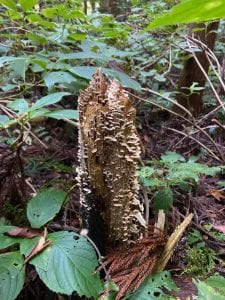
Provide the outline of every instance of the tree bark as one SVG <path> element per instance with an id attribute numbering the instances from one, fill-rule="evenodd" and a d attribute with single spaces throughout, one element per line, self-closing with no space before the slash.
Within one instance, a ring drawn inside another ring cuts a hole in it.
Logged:
<path id="1" fill-rule="evenodd" d="M 109 13 L 115 16 L 117 16 L 122 13 L 124 13 L 126 9 L 128 6 L 128 1 L 126 0 L 100 0 L 99 5 L 100 3 L 99 11 L 103 13 Z"/>
<path id="2" fill-rule="evenodd" d="M 179 104 L 183 105 L 186 108 L 196 116 L 202 111 L 203 107 L 203 90 L 195 93 L 190 94 L 190 88 L 194 81 L 199 84 L 197 85 L 204 88 L 206 81 L 205 77 L 194 58 L 195 57 L 191 57 L 185 61 L 178 85 L 178 93 L 176 98 Z M 203 30 L 194 33 L 194 37 L 199 40 L 203 42 L 209 49 L 213 50 L 216 40 L 217 34 L 217 30 L 220 22 L 213 22 L 207 25 L 201 24 L 197 27 L 204 27 Z M 209 66 L 209 63 L 204 52 L 205 51 L 199 51 L 195 53 L 199 61 L 207 74 Z M 176 107 L 175 110 L 180 113 L 184 113 Z M 192 29 L 197 26 L 193 24 Z M 185 54 L 188 55 L 188 53 Z"/>

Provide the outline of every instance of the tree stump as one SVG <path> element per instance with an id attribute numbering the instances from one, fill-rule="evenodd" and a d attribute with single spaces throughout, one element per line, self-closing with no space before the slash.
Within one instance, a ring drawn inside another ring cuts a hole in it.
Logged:
<path id="1" fill-rule="evenodd" d="M 88 234 L 101 249 L 104 245 L 111 248 L 118 246 L 127 247 L 132 243 L 138 240 L 141 236 L 145 226 L 145 222 L 142 216 L 143 209 L 138 197 L 139 186 L 137 175 L 137 163 L 140 158 L 140 143 L 135 124 L 136 111 L 130 102 L 127 94 L 118 81 L 110 81 L 98 68 L 87 89 L 81 92 L 78 102 L 79 116 L 80 120 L 79 133 L 79 162 L 78 175 L 80 186 L 81 214 L 83 228 L 88 229 Z"/>

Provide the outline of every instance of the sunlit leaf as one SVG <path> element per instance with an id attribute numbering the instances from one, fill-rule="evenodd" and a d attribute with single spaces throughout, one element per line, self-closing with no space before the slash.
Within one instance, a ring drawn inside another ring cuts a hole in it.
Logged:
<path id="1" fill-rule="evenodd" d="M 31 10 L 37 2 L 37 0 L 20 0 L 18 1 L 21 6 L 23 10 L 24 11 Z"/>
<path id="2" fill-rule="evenodd" d="M 209 21 L 218 19 L 225 18 L 225 0 L 184 0 L 172 8 L 170 12 L 158 17 L 152 22 L 147 26 L 147 29 L 154 29 L 166 25 L 171 25 L 185 23 L 193 23 Z"/>

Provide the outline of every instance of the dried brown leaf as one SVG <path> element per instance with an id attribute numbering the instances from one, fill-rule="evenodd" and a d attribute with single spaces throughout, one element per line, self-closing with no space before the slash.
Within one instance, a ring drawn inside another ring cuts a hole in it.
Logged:
<path id="1" fill-rule="evenodd" d="M 221 190 L 211 189 L 209 192 L 216 200 L 221 201 L 221 200 L 225 200 L 225 192 Z"/>
<path id="2" fill-rule="evenodd" d="M 51 241 L 47 240 L 46 241 L 47 233 L 47 229 L 45 228 L 43 235 L 42 235 L 36 244 L 31 251 L 28 256 L 25 257 L 25 263 L 29 261 L 32 258 L 41 252 L 48 247 L 51 243 Z"/>
<path id="3" fill-rule="evenodd" d="M 11 230 L 5 233 L 10 236 L 17 237 L 32 238 L 37 236 L 41 236 L 42 234 L 41 232 L 35 229 L 33 229 L 29 227 L 21 227 L 23 228 L 18 228 Z"/>

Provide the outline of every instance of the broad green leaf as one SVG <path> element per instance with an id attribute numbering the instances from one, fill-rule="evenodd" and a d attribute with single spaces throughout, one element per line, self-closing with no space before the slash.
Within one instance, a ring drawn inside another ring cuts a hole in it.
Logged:
<path id="1" fill-rule="evenodd" d="M 41 191 L 34 197 L 30 200 L 27 206 L 27 217 L 30 223 L 33 228 L 39 228 L 55 217 L 55 215 L 60 211 L 61 207 L 66 199 L 67 194 L 63 190 L 52 188 L 50 188 L 45 190 Z"/>
<path id="2" fill-rule="evenodd" d="M 34 265 L 41 279 L 46 285 L 50 289 L 55 292 L 70 295 L 75 291 L 81 296 L 91 297 L 97 299 L 102 289 L 102 284 L 98 272 L 95 271 L 98 264 L 95 251 L 87 239 L 72 232 L 60 232 L 52 233 L 48 235 L 47 239 L 51 241 L 51 245 L 45 250 L 30 261 L 30 263 Z M 24 247 L 26 256 L 32 248 L 31 244 L 29 247 Z"/>
<path id="3" fill-rule="evenodd" d="M 92 51 L 87 51 L 85 52 L 80 52 L 65 54 L 61 54 L 58 56 L 60 60 L 64 60 L 81 59 L 81 60 L 86 59 L 96 59 L 100 61 L 107 61 L 109 60 L 109 56 L 105 54 L 102 54 L 96 53 Z M 91 67 L 91 70 L 96 69 L 96 67 Z M 82 68 L 89 68 L 85 66 L 83 67 L 79 67 Z"/>
<path id="4" fill-rule="evenodd" d="M 78 41 L 82 41 L 86 39 L 86 35 L 87 35 L 86 33 L 78 32 L 77 33 L 73 33 L 69 34 L 67 38 L 73 40 Z"/>
<path id="5" fill-rule="evenodd" d="M 0 299 L 5 300 L 15 300 L 22 289 L 24 284 L 25 274 L 24 260 L 22 256 L 19 252 L 12 252 L 8 253 L 2 254 L 0 256 Z"/>
<path id="6" fill-rule="evenodd" d="M 141 286 L 136 292 L 131 295 L 127 297 L 124 298 L 127 300 L 162 300 L 171 299 L 171 296 L 165 294 L 162 290 L 162 288 L 166 289 L 169 291 L 176 290 L 174 291 L 178 290 L 172 279 L 171 275 L 168 271 L 164 271 L 157 274 L 152 275 L 144 281 L 144 282 Z"/>
<path id="7" fill-rule="evenodd" d="M 68 11 L 67 9 L 67 15 L 66 13 L 65 18 L 66 20 L 71 19 L 78 19 L 85 20 L 87 17 L 82 11 L 78 10 L 70 10 Z"/>
<path id="8" fill-rule="evenodd" d="M 146 27 L 149 30 L 154 29 L 166 25 L 171 25 L 185 23 L 195 23 L 209 21 L 218 19 L 225 18 L 225 0 L 182 0 L 178 5 L 174 6 L 170 12 L 158 17 Z"/>
<path id="9" fill-rule="evenodd" d="M 27 57 L 22 57 L 6 56 L 2 56 L 4 57 L 0 57 L 0 67 L 3 67 L 5 63 L 8 63 L 18 61 L 26 61 L 27 59 Z"/>
<path id="10" fill-rule="evenodd" d="M 2 91 L 7 92 L 16 88 L 18 85 L 14 84 L 6 84 L 2 86 L 1 87 Z"/>
<path id="11" fill-rule="evenodd" d="M 44 44 L 48 42 L 46 38 L 40 35 L 32 33 L 26 33 L 26 37 L 30 40 L 36 44 Z"/>
<path id="12" fill-rule="evenodd" d="M 225 277 L 224 277 L 220 275 L 213 275 L 206 279 L 205 283 L 210 286 L 219 290 L 224 293 L 225 291 Z"/>
<path id="13" fill-rule="evenodd" d="M 0 126 L 5 126 L 10 120 L 6 115 L 0 115 Z"/>
<path id="14" fill-rule="evenodd" d="M 169 151 L 167 152 L 163 155 L 161 157 L 161 161 L 167 163 L 172 163 L 180 161 L 185 161 L 185 158 L 181 155 L 175 152 L 171 152 Z"/>
<path id="15" fill-rule="evenodd" d="M 130 88 L 137 91 L 141 91 L 141 85 L 136 81 L 132 79 L 125 73 L 118 71 L 114 69 L 103 68 L 103 72 L 104 72 L 113 78 L 115 78 L 119 80 L 124 87 Z"/>
<path id="16" fill-rule="evenodd" d="M 61 16 L 63 17 L 67 14 L 68 8 L 69 7 L 67 7 L 63 4 L 56 4 L 49 8 L 46 8 L 42 9 L 41 13 L 46 17 L 49 18 L 53 18 L 57 16 Z"/>
<path id="17" fill-rule="evenodd" d="M 27 102 L 24 98 L 19 98 L 21 99 L 17 99 L 7 105 L 10 108 L 16 111 L 18 111 L 18 114 L 22 114 L 28 110 L 29 108 L 29 106 Z"/>
<path id="18" fill-rule="evenodd" d="M 153 202 L 153 209 L 158 211 L 159 210 L 163 210 L 167 212 L 169 211 L 169 210 L 172 206 L 174 197 L 173 194 L 172 190 L 170 188 L 167 188 L 160 190 L 155 194 Z"/>
<path id="19" fill-rule="evenodd" d="M 77 110 L 73 110 L 65 109 L 63 110 L 58 110 L 49 112 L 44 115 L 47 117 L 48 117 L 56 119 L 73 119 L 78 120 L 79 116 L 78 112 Z"/>
<path id="20" fill-rule="evenodd" d="M 23 10 L 24 11 L 31 10 L 37 2 L 37 0 L 19 0 L 19 4 L 20 4 Z"/>
<path id="21" fill-rule="evenodd" d="M 16 11 L 17 9 L 15 1 L 11 0 L 0 0 L 0 4 L 2 4 L 4 6 L 8 8 Z"/>
<path id="22" fill-rule="evenodd" d="M 225 296 L 221 294 L 212 287 L 204 282 L 198 280 L 193 280 L 193 281 L 197 287 L 198 291 L 198 295 L 197 300 L 224 300 L 225 298 Z"/>
<path id="23" fill-rule="evenodd" d="M 70 95 L 70 93 L 66 92 L 56 92 L 58 93 L 53 93 L 49 95 L 45 96 L 37 101 L 36 102 L 32 107 L 32 109 L 38 109 L 48 105 L 54 104 L 58 102 L 62 99 L 63 96 Z"/>
<path id="24" fill-rule="evenodd" d="M 136 81 L 132 79 L 126 74 L 122 72 L 115 70 L 107 68 L 102 68 L 102 71 L 106 74 L 113 78 L 115 78 L 119 80 L 124 87 L 126 87 L 139 91 L 141 90 L 141 88 L 140 84 Z M 82 67 L 72 67 L 68 70 L 72 73 L 76 74 L 77 76 L 85 78 L 89 80 L 91 79 L 96 70 L 96 67 L 80 66 Z"/>
<path id="25" fill-rule="evenodd" d="M 44 108 L 40 108 L 36 110 L 32 110 L 28 112 L 30 113 L 28 115 L 30 119 L 33 119 L 41 117 L 45 117 L 45 115 L 49 112 L 51 111 L 49 110 Z"/>
<path id="26" fill-rule="evenodd" d="M 20 243 L 22 240 L 22 238 L 15 237 L 11 237 L 5 234 L 3 234 L 13 229 L 14 229 L 18 228 L 14 226 L 1 226 L 0 229 L 0 249 L 8 248 L 8 247 L 13 245 L 16 244 Z"/>
<path id="27" fill-rule="evenodd" d="M 25 80 L 25 74 L 28 68 L 30 61 L 29 59 L 24 59 L 26 60 L 22 59 L 24 60 L 17 60 L 13 62 L 12 61 L 10 65 L 13 71 L 13 75 L 16 77 L 19 77 L 23 79 L 24 82 Z"/>
<path id="28" fill-rule="evenodd" d="M 55 28 L 55 24 L 52 22 L 47 21 L 43 19 L 40 15 L 34 14 L 30 14 L 26 16 L 27 19 L 30 23 L 35 24 L 41 25 L 47 29 L 53 29 Z"/>
<path id="29" fill-rule="evenodd" d="M 48 72 L 43 75 L 43 79 L 44 79 L 46 85 L 49 89 L 53 87 L 57 83 L 70 83 L 76 81 L 76 78 L 69 73 L 67 72 L 62 71 L 58 72 Z"/>

